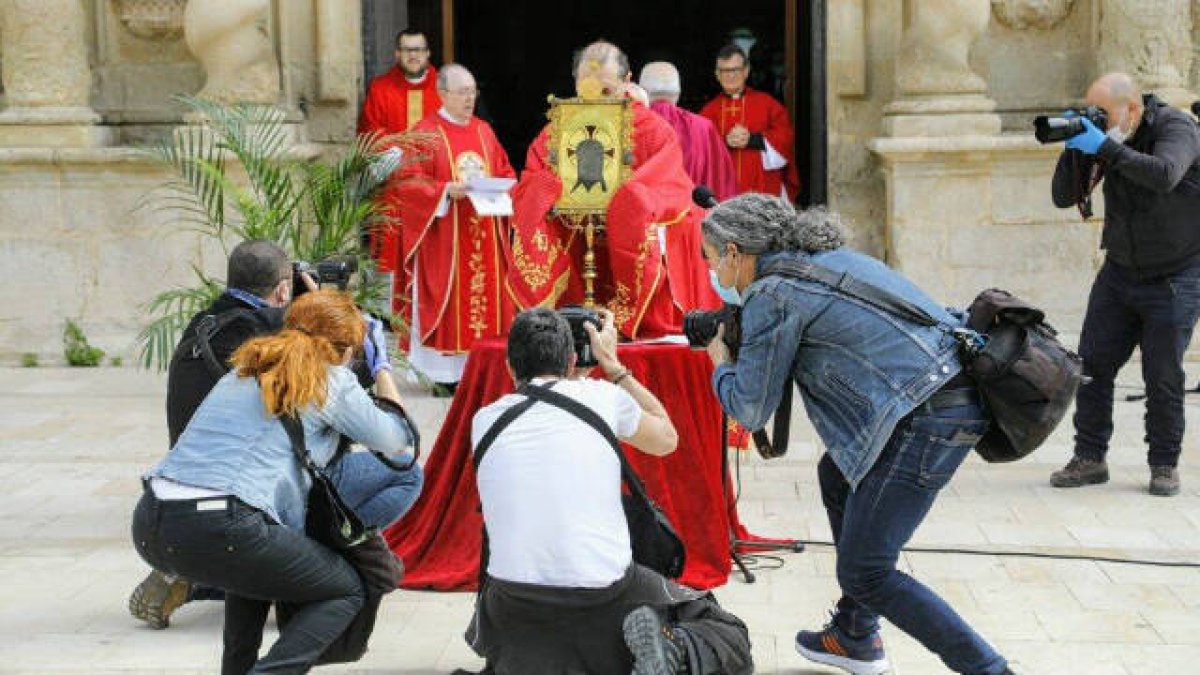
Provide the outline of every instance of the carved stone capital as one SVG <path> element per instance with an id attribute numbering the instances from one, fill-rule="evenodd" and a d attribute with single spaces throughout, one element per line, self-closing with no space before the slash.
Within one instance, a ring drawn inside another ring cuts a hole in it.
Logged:
<path id="1" fill-rule="evenodd" d="M 1054 27 L 1069 15 L 1075 0 L 991 0 L 992 10 L 998 21 L 1004 25 L 1017 30 L 1036 29 L 1048 29 Z"/>
<path id="2" fill-rule="evenodd" d="M 202 66 L 207 76 L 206 83 L 197 96 L 225 103 L 241 102 L 275 104 L 280 98 L 280 73 L 270 30 L 270 0 L 189 0 L 184 15 L 184 33 L 187 46 Z"/>
<path id="3" fill-rule="evenodd" d="M 1193 55 L 1192 36 L 1192 0 L 1102 0 L 1098 67 L 1101 72 L 1118 71 L 1130 73 L 1145 90 L 1155 91 L 1172 104 L 1186 106 L 1196 97 L 1187 90 Z"/>
<path id="4" fill-rule="evenodd" d="M 117 15 L 124 27 L 135 36 L 146 39 L 166 41 L 180 38 L 183 33 L 183 17 L 187 0 L 114 0 Z"/>

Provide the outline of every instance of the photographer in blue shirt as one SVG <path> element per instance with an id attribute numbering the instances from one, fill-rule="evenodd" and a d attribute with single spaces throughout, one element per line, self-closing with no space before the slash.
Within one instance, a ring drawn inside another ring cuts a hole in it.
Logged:
<path id="1" fill-rule="evenodd" d="M 751 430 L 761 429 L 792 382 L 799 386 L 808 415 L 826 448 L 818 467 L 819 480 L 837 551 L 837 578 L 843 593 L 830 622 L 820 631 L 799 631 L 796 647 L 804 657 L 858 674 L 883 673 L 890 667 L 881 642 L 879 617 L 884 617 L 934 652 L 955 672 L 988 675 L 1008 673 L 1006 661 L 932 590 L 895 568 L 899 553 L 929 511 L 935 499 L 988 427 L 986 414 L 971 382 L 963 375 L 953 328 L 964 323 L 903 277 L 873 258 L 846 249 L 838 216 L 820 208 L 799 213 L 777 197 L 749 193 L 717 205 L 703 221 L 703 250 L 715 289 L 728 303 L 741 305 L 741 343 L 735 361 L 724 341 L 724 326 L 706 348 L 715 365 L 713 384 L 723 409 Z M 790 260 L 807 261 L 887 290 L 945 323 L 934 327 L 916 325 L 818 282 L 772 273 L 772 264 Z"/>

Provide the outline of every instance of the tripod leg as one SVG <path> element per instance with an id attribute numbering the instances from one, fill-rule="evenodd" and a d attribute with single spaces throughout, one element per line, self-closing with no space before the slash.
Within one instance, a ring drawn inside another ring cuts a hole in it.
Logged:
<path id="1" fill-rule="evenodd" d="M 745 583 L 751 584 L 756 582 L 756 576 L 747 568 L 739 553 L 737 553 L 736 546 L 731 544 L 731 557 L 733 562 L 737 567 L 740 573 L 743 575 Z"/>

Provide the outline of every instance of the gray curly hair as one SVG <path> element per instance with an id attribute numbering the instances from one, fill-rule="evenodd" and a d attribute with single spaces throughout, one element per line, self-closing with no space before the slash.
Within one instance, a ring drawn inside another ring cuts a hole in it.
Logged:
<path id="1" fill-rule="evenodd" d="M 821 207 L 814 207 L 798 212 L 788 203 L 780 198 L 764 194 L 747 193 L 726 201 L 712 209 L 702 223 L 702 232 L 705 239 L 722 251 L 729 242 L 735 244 L 739 250 L 752 255 L 789 250 L 800 250 L 812 253 L 840 248 L 845 242 L 845 235 L 840 215 Z"/>

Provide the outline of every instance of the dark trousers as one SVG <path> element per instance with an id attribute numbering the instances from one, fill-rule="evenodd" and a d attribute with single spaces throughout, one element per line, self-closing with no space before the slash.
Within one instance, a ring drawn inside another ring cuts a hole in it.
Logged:
<path id="1" fill-rule="evenodd" d="M 1145 438 L 1148 445 L 1148 463 L 1152 466 L 1177 466 L 1184 429 L 1184 375 L 1182 361 L 1200 311 L 1200 261 L 1162 280 L 1138 282 L 1127 269 L 1105 262 L 1092 286 L 1080 340 L 1080 354 L 1084 362 L 1084 372 L 1093 379 L 1078 389 L 1074 419 L 1076 456 L 1093 461 L 1104 461 L 1113 431 L 1114 382 L 1119 370 L 1129 359 L 1135 346 L 1141 347 L 1143 381 L 1146 388 Z"/>
<path id="2" fill-rule="evenodd" d="M 818 477 L 837 552 L 836 574 L 844 596 L 839 600 L 835 619 L 843 630 L 858 638 L 878 630 L 880 615 L 923 644 L 955 672 L 990 675 L 1003 672 L 1007 662 L 935 592 L 895 567 L 901 550 L 928 513 L 941 489 L 946 485 L 987 428 L 985 414 L 978 403 L 937 408 L 926 402 L 896 426 L 879 458 L 854 491 L 827 453 L 818 464 Z"/>
<path id="3" fill-rule="evenodd" d="M 325 648 L 341 634 L 364 604 L 364 592 L 358 573 L 340 556 L 297 531 L 271 521 L 266 515 L 232 497 L 200 500 L 160 501 L 147 489 L 133 513 L 132 536 L 139 554 L 154 568 L 227 590 L 226 621 L 250 605 L 240 601 L 284 601 L 300 606 L 266 656 L 253 665 L 249 673 L 307 673 Z"/>

